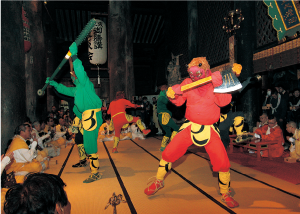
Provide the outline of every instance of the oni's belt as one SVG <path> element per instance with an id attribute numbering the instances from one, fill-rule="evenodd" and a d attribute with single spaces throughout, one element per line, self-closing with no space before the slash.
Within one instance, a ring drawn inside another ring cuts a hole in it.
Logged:
<path id="1" fill-rule="evenodd" d="M 171 117 L 169 113 L 165 112 L 162 112 L 158 114 L 162 114 L 162 123 L 163 125 L 167 125 Z"/>
<path id="2" fill-rule="evenodd" d="M 92 109 L 84 111 L 82 115 L 82 122 L 83 128 L 87 131 L 93 131 L 97 126 L 97 122 L 96 113 L 102 110 L 101 109 L 101 108 L 97 109 Z"/>
<path id="3" fill-rule="evenodd" d="M 115 113 L 117 114 L 113 115 L 111 121 L 109 125 L 109 131 L 113 131 L 114 129 L 113 117 L 117 116 L 118 115 L 123 113 L 123 115 L 124 113 L 127 120 L 129 123 L 125 124 L 124 124 L 122 128 L 124 129 L 128 127 L 130 122 L 133 120 L 133 116 L 131 115 L 129 115 L 124 112 L 118 112 L 120 113 Z"/>
<path id="4" fill-rule="evenodd" d="M 210 140 L 211 132 L 211 128 L 220 136 L 218 127 L 217 127 L 216 123 L 211 125 L 202 125 L 195 123 L 192 122 L 188 120 L 186 120 L 182 125 L 179 130 L 179 132 L 188 127 L 191 126 L 191 139 L 194 144 L 198 146 L 205 146 Z"/>

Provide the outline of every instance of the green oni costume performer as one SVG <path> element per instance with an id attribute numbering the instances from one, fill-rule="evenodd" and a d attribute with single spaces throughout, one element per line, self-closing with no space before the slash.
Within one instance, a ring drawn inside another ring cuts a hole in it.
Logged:
<path id="1" fill-rule="evenodd" d="M 228 147 L 230 142 L 229 133 L 233 131 L 232 129 L 233 127 L 235 131 L 237 136 L 239 137 L 242 135 L 244 126 L 244 113 L 240 111 L 234 112 L 232 112 L 231 108 L 231 104 L 229 104 L 221 109 L 221 113 L 218 127 L 220 131 L 220 136 L 225 148 L 227 148 Z"/>
<path id="2" fill-rule="evenodd" d="M 82 182 L 89 183 L 100 179 L 101 177 L 100 173 L 98 172 L 99 166 L 97 151 L 97 142 L 98 132 L 100 127 L 103 122 L 101 109 L 102 105 L 102 101 L 95 92 L 94 85 L 89 79 L 85 71 L 81 61 L 77 57 L 77 45 L 73 42 L 70 47 L 70 51 L 73 62 L 74 70 L 76 77 L 72 76 L 71 78 L 73 82 L 76 87 L 67 87 L 62 84 L 59 84 L 53 80 L 49 82 L 49 79 L 47 78 L 46 82 L 55 87 L 56 90 L 60 93 L 74 98 L 74 106 L 73 111 L 78 118 L 82 120 L 82 124 L 84 129 L 83 132 L 84 147 L 85 151 L 88 155 L 90 161 L 91 175 L 87 179 Z"/>
<path id="3" fill-rule="evenodd" d="M 169 101 L 169 100 L 166 95 L 166 90 L 161 90 L 157 102 L 157 107 L 158 119 L 161 126 L 166 133 L 163 137 L 161 145 L 160 151 L 164 151 L 165 148 L 169 140 L 171 141 L 176 134 L 178 132 L 179 128 L 172 118 L 172 112 L 167 109 L 167 105 Z M 163 89 L 163 88 L 164 87 L 160 88 Z M 172 131 L 173 128 L 173 133 Z"/>

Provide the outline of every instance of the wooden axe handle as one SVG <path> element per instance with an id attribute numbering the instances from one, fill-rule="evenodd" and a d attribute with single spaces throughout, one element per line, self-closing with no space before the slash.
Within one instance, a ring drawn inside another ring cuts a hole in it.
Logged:
<path id="1" fill-rule="evenodd" d="M 181 87 L 181 91 L 185 91 L 189 89 L 203 85 L 212 81 L 212 77 L 210 76 L 205 78 L 204 78 L 191 83 L 185 85 Z"/>

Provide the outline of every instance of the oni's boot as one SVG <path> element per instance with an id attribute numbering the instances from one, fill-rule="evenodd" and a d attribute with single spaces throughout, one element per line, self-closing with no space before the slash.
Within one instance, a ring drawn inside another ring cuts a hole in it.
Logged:
<path id="1" fill-rule="evenodd" d="M 149 182 L 151 183 L 144 191 L 145 194 L 149 196 L 154 194 L 160 189 L 164 187 L 164 178 L 167 173 L 171 168 L 172 163 L 168 162 L 164 161 L 166 160 L 161 159 L 157 173 L 155 180 L 153 182 Z"/>
<path id="2" fill-rule="evenodd" d="M 99 167 L 99 163 L 98 156 L 95 152 L 94 154 L 89 155 L 90 164 L 91 174 L 87 179 L 82 182 L 85 183 L 90 183 L 95 181 L 101 179 L 101 175 L 98 171 Z"/>
<path id="3" fill-rule="evenodd" d="M 148 135 L 151 131 L 150 129 L 146 129 L 143 125 L 140 119 L 139 120 L 138 119 L 136 123 L 137 125 L 144 135 Z"/>
<path id="4" fill-rule="evenodd" d="M 222 196 L 221 195 L 221 200 L 226 203 L 227 206 L 231 208 L 238 207 L 239 205 L 239 203 L 233 199 L 230 195 L 230 173 L 229 171 L 227 172 L 219 172 L 219 178 L 218 176 L 220 192 Z"/>
<path id="5" fill-rule="evenodd" d="M 164 150 L 166 146 L 168 141 L 169 141 L 169 137 L 164 136 L 162 140 L 161 145 L 160 151 L 164 151 Z"/>
<path id="6" fill-rule="evenodd" d="M 78 151 L 80 159 L 79 163 L 73 165 L 71 166 L 75 168 L 79 167 L 83 167 L 87 165 L 87 161 L 86 159 L 87 157 L 85 152 L 84 145 L 82 144 L 78 144 L 77 147 L 78 147 Z"/>
<path id="7" fill-rule="evenodd" d="M 118 153 L 117 148 L 119 141 L 120 140 L 118 136 L 117 138 L 115 135 L 114 140 L 114 144 L 113 148 L 112 153 Z"/>
<path id="8" fill-rule="evenodd" d="M 174 137 L 178 132 L 177 131 L 173 131 L 171 137 L 170 136 L 170 140 L 171 142 Z"/>

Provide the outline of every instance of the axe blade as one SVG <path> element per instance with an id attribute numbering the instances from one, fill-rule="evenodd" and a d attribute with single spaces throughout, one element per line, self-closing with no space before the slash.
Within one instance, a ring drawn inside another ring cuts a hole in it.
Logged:
<path id="1" fill-rule="evenodd" d="M 215 88 L 214 91 L 216 93 L 225 93 L 232 92 L 238 90 L 242 88 L 242 86 L 235 74 L 233 72 L 231 68 L 221 72 L 223 82 L 221 86 Z"/>

